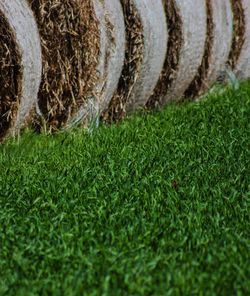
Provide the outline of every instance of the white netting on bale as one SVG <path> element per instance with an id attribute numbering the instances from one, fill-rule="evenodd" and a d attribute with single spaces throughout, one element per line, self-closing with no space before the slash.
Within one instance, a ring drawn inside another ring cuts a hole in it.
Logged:
<path id="1" fill-rule="evenodd" d="M 197 97 L 202 94 L 210 88 L 217 80 L 219 76 L 225 72 L 227 63 L 231 48 L 233 36 L 233 18 L 232 14 L 231 5 L 228 0 L 206 0 L 207 10 L 207 36 L 205 48 L 205 52 L 201 66 L 198 71 L 196 76 L 191 84 L 185 94 L 187 98 Z"/>
<path id="2" fill-rule="evenodd" d="M 153 94 L 146 105 L 150 108 L 161 106 L 172 100 L 178 100 L 183 97 L 186 90 L 194 78 L 201 64 L 204 53 L 207 27 L 206 20 L 206 6 L 205 1 L 196 1 L 195 3 L 191 0 L 163 0 L 164 4 L 169 32 L 169 36 L 167 48 L 167 52 L 164 66 L 160 78 Z"/>
<path id="3" fill-rule="evenodd" d="M 166 53 L 167 37 L 167 29 L 165 16 L 163 6 L 161 0 L 152 1 L 144 0 L 121 0 L 126 26 L 126 48 L 125 61 L 122 73 L 116 94 L 113 97 L 108 109 L 101 115 L 104 120 L 109 122 L 122 120 L 125 114 L 145 105 L 157 82 L 163 65 Z"/>
<path id="4" fill-rule="evenodd" d="M 0 3 L 0 32 L 1 36 L 0 45 L 0 87 L 1 91 L 0 96 L 0 142 L 10 135 L 15 135 L 29 120 L 37 99 L 37 95 L 41 78 L 41 52 L 39 36 L 34 17 L 25 0 L 2 0 Z"/>

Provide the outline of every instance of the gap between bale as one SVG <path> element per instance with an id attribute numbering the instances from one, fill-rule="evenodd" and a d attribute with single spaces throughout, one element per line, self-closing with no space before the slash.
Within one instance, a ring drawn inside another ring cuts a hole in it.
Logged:
<path id="1" fill-rule="evenodd" d="M 182 28 L 183 24 L 179 8 L 175 0 L 170 0 L 168 1 L 164 0 L 164 5 L 168 26 L 168 35 L 167 52 L 162 72 L 159 80 L 153 94 L 148 101 L 146 105 L 147 108 L 150 109 L 160 106 L 163 104 L 162 100 L 166 95 L 176 77 L 178 70 L 179 64 L 179 60 L 183 43 L 183 35 Z"/>
<path id="2" fill-rule="evenodd" d="M 0 44 L 0 89 L 1 93 L 0 106 L 0 139 L 3 139 L 6 135 L 17 116 L 17 112 L 21 97 L 22 93 L 22 78 L 23 74 L 21 64 L 21 56 L 20 49 L 16 41 L 15 34 L 9 24 L 4 14 L 0 10 L 0 37 L 1 35 Z"/>
<path id="3" fill-rule="evenodd" d="M 43 62 L 43 72 L 42 81 L 38 97 L 38 112 L 41 116 L 37 117 L 36 128 L 40 129 L 44 127 L 48 130 L 53 132 L 65 126 L 70 119 L 74 116 L 81 106 L 85 104 L 88 97 L 93 95 L 93 90 L 97 82 L 98 78 L 97 68 L 98 62 L 100 38 L 99 33 L 99 24 L 96 18 L 95 11 L 91 0 L 61 0 L 57 1 L 49 0 L 29 0 L 32 9 L 35 15 L 37 21 L 41 39 Z"/>

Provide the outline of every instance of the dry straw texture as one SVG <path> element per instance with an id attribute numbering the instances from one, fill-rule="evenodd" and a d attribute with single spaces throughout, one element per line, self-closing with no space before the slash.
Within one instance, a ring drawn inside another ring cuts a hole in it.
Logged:
<path id="1" fill-rule="evenodd" d="M 199 96 L 209 89 L 217 80 L 220 75 L 225 72 L 226 66 L 232 43 L 233 33 L 233 20 L 231 6 L 230 2 L 227 0 L 206 0 L 207 10 L 207 37 L 206 41 L 205 52 L 202 63 L 195 78 L 186 92 L 186 96 L 187 98 Z"/>
<path id="2" fill-rule="evenodd" d="M 40 127 L 42 117 L 42 124 L 50 131 L 55 131 L 68 123 L 81 106 L 85 104 L 87 99 L 92 93 L 98 79 L 97 67 L 98 62 L 100 38 L 99 33 L 99 24 L 95 14 L 92 0 L 29 0 L 32 9 L 36 17 L 40 33 L 43 59 L 43 73 L 38 100 L 38 109 L 41 116 L 38 123 L 38 127 Z"/>
<path id="3" fill-rule="evenodd" d="M 229 64 L 235 72 L 238 79 L 248 79 L 250 76 L 250 4 L 249 0 L 236 0 L 238 1 L 231 0 L 232 4 L 234 17 L 234 36 L 232 50 L 230 55 Z"/>
<path id="4" fill-rule="evenodd" d="M 154 93 L 147 104 L 150 108 L 163 105 L 172 100 L 176 100 L 180 99 L 194 78 L 201 64 L 204 53 L 207 27 L 205 20 L 206 20 L 206 6 L 204 1 L 197 1 L 194 9 L 193 1 L 189 0 L 171 0 L 169 1 L 164 1 L 165 9 L 169 31 L 168 51 L 166 57 L 164 67 L 159 81 Z"/>
<path id="5" fill-rule="evenodd" d="M 25 0 L 2 0 L 0 3 L 0 54 L 1 58 L 0 65 L 0 87 L 1 91 L 0 108 L 0 141 L 4 140 L 7 136 L 16 134 L 27 122 L 35 105 L 41 77 L 41 52 L 39 36 L 34 18 Z"/>
<path id="6" fill-rule="evenodd" d="M 125 61 L 121 77 L 119 82 L 117 91 L 112 99 L 108 109 L 104 112 L 102 116 L 105 121 L 116 121 L 120 120 L 125 116 L 126 112 L 134 110 L 140 106 L 144 106 L 147 100 L 151 94 L 158 80 L 163 65 L 166 52 L 167 36 L 167 30 L 162 2 L 159 0 L 152 2 L 145 0 L 121 0 L 126 26 L 126 44 Z"/>

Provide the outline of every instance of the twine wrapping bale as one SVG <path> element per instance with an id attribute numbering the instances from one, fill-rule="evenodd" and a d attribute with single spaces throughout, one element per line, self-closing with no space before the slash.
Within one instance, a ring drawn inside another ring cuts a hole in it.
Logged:
<path id="1" fill-rule="evenodd" d="M 92 0 L 28 0 L 33 11 L 36 17 L 41 38 L 43 65 L 43 70 L 42 81 L 38 97 L 38 112 L 39 116 L 37 126 L 39 129 L 43 127 L 52 132 L 64 127 L 72 118 L 76 114 L 80 107 L 86 104 L 87 99 L 92 96 L 95 86 L 98 80 L 97 66 L 100 46 L 99 25 Z"/>
<path id="2" fill-rule="evenodd" d="M 207 37 L 206 41 L 205 52 L 201 66 L 199 69 L 197 74 L 193 81 L 190 85 L 185 94 L 186 98 L 191 98 L 196 97 L 201 95 L 211 87 L 217 80 L 219 76 L 225 72 L 228 59 L 232 43 L 233 33 L 233 18 L 232 14 L 231 5 L 228 0 L 206 0 L 207 12 Z"/>
<path id="3" fill-rule="evenodd" d="M 0 5 L 0 93 L 0 142 L 10 135 L 14 135 L 27 123 L 30 114 L 35 105 L 41 77 L 41 52 L 39 36 L 34 17 L 25 0 L 1 0 Z"/>
<path id="4" fill-rule="evenodd" d="M 164 4 L 169 32 L 169 36 L 166 57 L 164 65 L 160 78 L 153 94 L 147 103 L 147 107 L 151 109 L 152 108 L 164 105 L 172 100 L 176 100 L 180 99 L 194 78 L 201 63 L 204 53 L 207 26 L 205 21 L 206 17 L 206 8 L 205 1 L 196 1 L 194 6 L 193 0 L 163 0 Z"/>
<path id="5" fill-rule="evenodd" d="M 82 107 L 73 119 L 71 125 L 74 125 L 79 122 L 88 123 L 99 118 L 100 114 L 107 109 L 112 98 L 117 88 L 123 67 L 125 54 L 125 28 L 122 7 L 119 1 L 115 0 L 95 0 L 94 5 L 96 13 L 100 26 L 100 48 L 98 69 L 99 77 L 98 83 L 96 85 L 94 95 L 87 100 L 87 106 Z"/>
<path id="6" fill-rule="evenodd" d="M 246 79 L 250 78 L 250 5 L 249 0 L 242 0 L 234 1 L 236 0 L 231 0 L 232 8 L 233 12 L 234 26 L 234 35 L 232 47 L 228 63 L 229 67 L 234 71 L 238 79 Z"/>
<path id="7" fill-rule="evenodd" d="M 146 0 L 121 0 L 126 26 L 126 46 L 125 61 L 122 73 L 117 90 L 110 103 L 109 107 L 102 115 L 103 120 L 109 122 L 121 120 L 125 116 L 126 112 L 130 112 L 145 104 L 152 93 L 157 82 L 163 65 L 166 53 L 167 37 L 167 29 L 165 16 L 163 6 L 161 0 L 150 1 Z"/>

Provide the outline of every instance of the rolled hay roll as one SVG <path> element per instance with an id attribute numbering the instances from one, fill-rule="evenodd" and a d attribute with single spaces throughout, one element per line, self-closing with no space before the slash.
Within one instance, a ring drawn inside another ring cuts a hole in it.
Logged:
<path id="1" fill-rule="evenodd" d="M 105 77 L 102 89 L 102 93 L 101 106 L 101 111 L 104 111 L 108 106 L 117 88 L 122 71 L 124 63 L 125 55 L 125 26 L 122 7 L 120 2 L 116 0 L 104 0 L 105 23 L 106 25 L 105 51 L 104 76 Z"/>
<path id="2" fill-rule="evenodd" d="M 35 105 L 41 78 L 41 54 L 40 41 L 38 32 L 34 17 L 25 0 L 2 0 L 0 3 L 0 89 L 0 141 L 17 134 L 21 128 L 25 126 L 29 121 L 32 110 Z"/>
<path id="3" fill-rule="evenodd" d="M 98 61 L 99 61 L 97 69 L 99 76 L 98 83 L 96 84 L 94 94 L 88 98 L 86 105 L 82 106 L 72 120 L 69 126 L 74 126 L 78 123 L 88 124 L 99 119 L 101 113 L 108 108 L 110 102 L 117 88 L 123 67 L 125 55 L 125 27 L 122 7 L 119 1 L 115 0 L 97 0 L 93 1 L 97 18 L 99 22 L 100 30 L 100 48 Z"/>
<path id="4" fill-rule="evenodd" d="M 204 53 L 207 27 L 206 22 L 206 8 L 205 1 L 196 1 L 194 6 L 193 0 L 163 0 L 167 21 L 169 31 L 169 35 L 167 47 L 167 52 L 163 69 L 161 75 L 154 92 L 147 103 L 147 107 L 150 109 L 164 105 L 173 100 L 178 100 L 183 97 L 186 90 L 194 78 L 201 64 Z"/>
<path id="5" fill-rule="evenodd" d="M 203 58 L 202 63 L 198 71 L 196 76 L 185 93 L 185 98 L 192 98 L 197 97 L 201 95 L 211 87 L 223 73 L 225 73 L 227 63 L 231 48 L 233 36 L 233 19 L 230 1 L 226 0 L 206 0 L 207 14 L 207 35 L 205 48 L 205 52 Z"/>
<path id="6" fill-rule="evenodd" d="M 146 0 L 121 0 L 126 27 L 125 32 L 126 43 L 125 60 L 121 77 L 120 78 L 117 90 L 112 99 L 107 110 L 102 115 L 102 119 L 107 122 L 119 121 L 124 117 L 127 112 L 131 112 L 145 105 L 148 99 L 152 93 L 159 78 L 166 54 L 167 37 L 168 35 L 165 15 L 161 0 L 150 1 Z"/>
<path id="7" fill-rule="evenodd" d="M 37 119 L 34 126 L 39 130 L 42 128 L 50 132 L 54 132 L 61 128 L 65 127 L 75 115 L 81 107 L 87 104 L 88 98 L 92 96 L 99 77 L 97 69 L 99 61 L 98 60 L 100 48 L 100 29 L 96 14 L 95 8 L 92 0 L 28 0 L 29 4 L 35 15 L 41 37 L 42 55 L 43 65 L 42 80 L 38 96 Z"/>
<path id="8" fill-rule="evenodd" d="M 250 5 L 249 0 L 231 0 L 232 9 L 233 11 L 233 15 L 234 33 L 231 51 L 229 56 L 228 65 L 235 73 L 238 79 L 246 79 L 250 78 Z"/>

